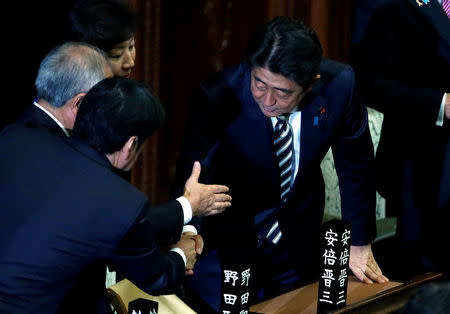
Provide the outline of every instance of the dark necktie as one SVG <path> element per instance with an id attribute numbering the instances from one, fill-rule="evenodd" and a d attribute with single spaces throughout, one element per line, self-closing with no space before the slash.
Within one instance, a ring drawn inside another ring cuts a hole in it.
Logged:
<path id="1" fill-rule="evenodd" d="M 279 167 L 280 177 L 281 199 L 281 203 L 285 203 L 290 190 L 290 185 L 293 168 L 293 138 L 291 126 L 287 120 L 288 116 L 285 115 L 277 117 L 277 122 L 274 128 L 274 145 Z M 277 220 L 272 226 L 266 237 L 274 243 L 278 243 L 278 242 L 282 235 Z"/>

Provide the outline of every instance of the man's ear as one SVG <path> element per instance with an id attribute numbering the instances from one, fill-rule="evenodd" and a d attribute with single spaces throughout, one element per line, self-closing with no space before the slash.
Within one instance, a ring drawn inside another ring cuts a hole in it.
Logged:
<path id="1" fill-rule="evenodd" d="M 80 106 L 80 104 L 86 94 L 87 93 L 78 93 L 80 94 L 76 94 L 71 100 L 69 106 L 70 104 L 70 109 L 73 115 L 76 117 L 78 111 Z"/>
<path id="2" fill-rule="evenodd" d="M 321 77 L 320 74 L 317 74 L 313 79 L 313 80 L 310 84 L 305 90 L 304 92 L 306 93 L 312 90 L 313 86 L 319 81 Z"/>
<path id="3" fill-rule="evenodd" d="M 137 151 L 138 141 L 138 137 L 136 136 L 131 136 L 126 142 L 123 146 L 121 150 L 122 155 L 125 161 L 126 160 L 132 158 Z"/>
<path id="4" fill-rule="evenodd" d="M 66 129 L 73 129 L 73 128 L 75 121 L 79 108 L 81 102 L 86 93 L 81 93 L 77 94 L 66 102 L 62 108 L 61 113 L 61 118 L 62 118 L 64 122 L 63 123 Z"/>

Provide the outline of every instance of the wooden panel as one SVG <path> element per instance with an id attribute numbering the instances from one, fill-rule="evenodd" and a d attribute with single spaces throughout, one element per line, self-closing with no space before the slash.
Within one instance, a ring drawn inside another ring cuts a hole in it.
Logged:
<path id="1" fill-rule="evenodd" d="M 322 44 L 325 56 L 329 58 L 344 62 L 348 62 L 353 22 L 354 7 L 357 0 L 324 1 L 326 0 L 309 0 L 310 4 L 310 19 L 309 24 L 316 32 Z"/>
<path id="2" fill-rule="evenodd" d="M 160 190 L 167 196 L 170 191 L 171 182 L 175 172 L 175 164 L 187 115 L 189 109 L 194 88 L 198 86 L 204 78 L 219 68 L 222 62 L 221 49 L 221 41 L 223 37 L 223 27 L 225 23 L 223 18 L 211 19 L 208 15 L 216 16 L 224 10 L 225 1 L 198 1 L 168 0 L 164 2 L 163 23 L 163 38 L 164 42 L 163 55 L 161 99 L 167 111 L 167 122 L 163 129 L 165 141 L 163 145 L 167 162 L 167 174 L 164 182 L 165 186 Z"/>
<path id="3" fill-rule="evenodd" d="M 165 191 L 161 188 L 162 193 L 168 192 L 175 173 L 175 163 L 179 152 L 182 136 L 191 103 L 193 91 L 201 82 L 214 72 L 242 60 L 248 38 L 255 27 L 263 21 L 264 15 L 264 6 L 254 5 L 257 1 L 210 0 L 200 1 L 165 0 L 163 10 L 163 58 L 161 92 L 161 99 L 167 110 L 167 122 L 164 129 L 165 139 L 164 148 L 168 165 L 168 175 L 164 182 L 167 186 Z"/>
<path id="4" fill-rule="evenodd" d="M 326 1 L 320 0 L 318 1 L 311 1 L 310 22 L 309 26 L 315 30 L 317 34 L 322 45 L 324 55 L 329 57 L 329 40 L 328 42 L 329 37 L 330 27 L 329 28 L 330 22 L 330 1 Z"/>
<path id="5" fill-rule="evenodd" d="M 161 43 L 161 0 L 129 0 L 128 3 L 139 13 L 141 24 L 136 37 L 136 66 L 132 72 L 132 78 L 146 82 L 155 92 L 159 96 L 160 87 Z M 168 166 L 163 163 L 164 159 L 160 148 L 161 144 L 161 131 L 157 131 L 145 144 L 145 147 L 141 156 L 132 169 L 132 183 L 149 196 L 154 204 L 162 202 L 160 198 L 163 193 L 159 192 L 160 179 L 167 176 L 166 170 Z"/>

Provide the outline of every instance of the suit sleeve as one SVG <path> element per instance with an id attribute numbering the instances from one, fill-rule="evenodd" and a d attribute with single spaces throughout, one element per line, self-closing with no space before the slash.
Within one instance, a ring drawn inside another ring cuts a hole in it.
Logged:
<path id="1" fill-rule="evenodd" d="M 332 147 L 336 170 L 338 176 L 341 199 L 342 219 L 352 224 L 352 245 L 365 245 L 371 242 L 376 237 L 376 212 L 375 210 L 376 198 L 374 179 L 374 157 L 373 146 L 370 134 L 366 109 L 359 99 L 355 91 L 355 77 L 352 69 L 341 73 L 336 79 L 340 82 L 346 82 L 346 87 L 339 88 L 343 94 L 346 109 L 344 117 L 343 126 L 337 140 Z"/>
<path id="2" fill-rule="evenodd" d="M 112 259 L 114 264 L 123 272 L 126 278 L 148 293 L 154 295 L 172 293 L 177 286 L 182 283 L 185 273 L 185 267 L 183 259 L 178 253 L 174 252 L 165 253 L 161 249 L 159 245 L 165 245 L 171 242 L 175 242 L 180 238 L 183 222 L 183 215 L 181 207 L 178 201 L 173 201 L 166 204 L 149 208 L 147 203 L 144 207 L 141 214 L 121 241 L 115 251 Z"/>
<path id="3" fill-rule="evenodd" d="M 179 240 L 184 222 L 184 216 L 181 204 L 178 201 L 174 200 L 165 204 L 148 207 L 139 218 L 136 224 L 134 232 L 137 236 L 147 235 L 151 235 L 160 246 L 171 245 L 175 243 Z"/>

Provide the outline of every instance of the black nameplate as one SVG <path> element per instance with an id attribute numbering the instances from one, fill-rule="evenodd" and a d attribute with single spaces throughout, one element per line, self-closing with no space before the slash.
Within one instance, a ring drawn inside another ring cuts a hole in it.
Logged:
<path id="1" fill-rule="evenodd" d="M 347 298 L 347 287 L 349 271 L 351 225 L 341 220 L 334 219 L 323 224 L 322 235 L 322 242 L 321 259 L 322 263 L 319 284 L 319 288 L 317 308 L 318 313 L 323 313 L 345 307 Z"/>
<path id="2" fill-rule="evenodd" d="M 222 282 L 222 292 L 221 309 L 220 313 L 224 314 L 241 313 L 249 313 L 249 305 L 251 301 L 251 270 L 250 266 L 244 265 L 236 265 L 223 263 Z"/>

